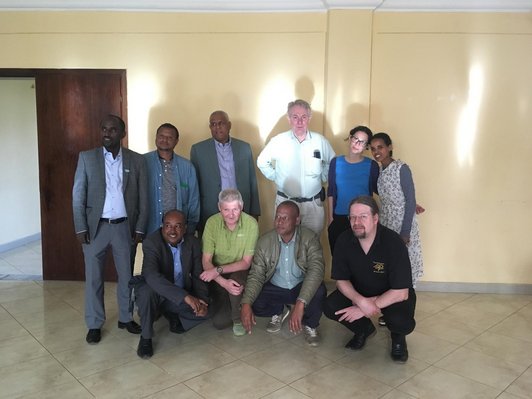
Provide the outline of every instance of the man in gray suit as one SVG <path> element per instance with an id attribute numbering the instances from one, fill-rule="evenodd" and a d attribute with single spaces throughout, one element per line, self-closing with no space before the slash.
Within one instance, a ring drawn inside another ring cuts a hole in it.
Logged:
<path id="1" fill-rule="evenodd" d="M 187 226 L 184 211 L 170 210 L 164 216 L 162 227 L 148 236 L 143 242 L 143 260 L 142 275 L 144 279 L 135 286 L 139 311 L 142 327 L 142 332 L 137 351 L 138 356 L 144 359 L 150 358 L 153 354 L 152 337 L 154 333 L 153 324 L 159 310 L 168 319 L 170 332 L 181 334 L 205 320 L 208 312 L 208 285 L 198 277 L 203 272 L 200 240 L 191 235 L 185 236 Z"/>
<path id="2" fill-rule="evenodd" d="M 221 191 L 227 189 L 236 189 L 241 193 L 244 204 L 243 211 L 257 219 L 260 214 L 260 207 L 255 169 L 251 148 L 247 142 L 230 137 L 231 123 L 226 112 L 219 110 L 210 115 L 209 122 L 212 138 L 194 144 L 191 149 L 190 159 L 195 167 L 199 184 L 200 198 L 200 224 L 198 230 L 203 231 L 206 220 L 211 216 L 219 212 L 218 205 L 218 196 Z"/>
<path id="3" fill-rule="evenodd" d="M 101 328 L 105 320 L 103 272 L 105 257 L 108 248 L 112 249 L 114 261 L 118 276 L 117 295 L 119 310 L 118 327 L 140 335 L 141 328 L 133 319 L 129 307 L 130 292 L 128 286 L 131 275 L 131 261 L 132 247 L 142 240 L 146 228 L 147 218 L 147 177 L 145 161 L 142 155 L 122 147 L 120 142 L 126 135 L 124 120 L 114 115 L 108 115 L 100 123 L 103 146 L 80 153 L 73 186 L 73 210 L 75 229 L 78 241 L 82 244 L 84 254 L 86 283 L 85 292 L 85 319 L 88 330 L 86 341 L 90 344 L 97 344 L 101 338 Z"/>

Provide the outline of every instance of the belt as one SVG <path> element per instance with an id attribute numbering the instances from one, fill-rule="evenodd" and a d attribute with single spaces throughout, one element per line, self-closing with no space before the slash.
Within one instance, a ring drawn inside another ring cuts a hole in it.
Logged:
<path id="1" fill-rule="evenodd" d="M 123 217 L 115 219 L 104 218 L 100 218 L 100 222 L 102 222 L 110 224 L 119 224 L 127 220 L 127 217 Z"/>
<path id="2" fill-rule="evenodd" d="M 293 201 L 300 203 L 313 201 L 314 200 L 320 198 L 320 192 L 318 193 L 314 196 L 310 198 L 298 197 L 290 197 L 288 196 L 284 193 L 280 191 L 277 191 L 277 195 L 290 200 Z"/>

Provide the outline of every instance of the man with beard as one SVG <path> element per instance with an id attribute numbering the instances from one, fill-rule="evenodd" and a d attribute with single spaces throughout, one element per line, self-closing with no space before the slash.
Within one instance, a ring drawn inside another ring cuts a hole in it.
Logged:
<path id="1" fill-rule="evenodd" d="M 406 246 L 400 236 L 393 231 L 379 224 L 379 210 L 374 198 L 367 196 L 360 196 L 351 201 L 349 208 L 349 217 L 351 229 L 342 233 L 337 240 L 334 251 L 332 265 L 332 278 L 336 280 L 337 289 L 326 300 L 324 314 L 329 318 L 341 323 L 355 334 L 345 347 L 352 350 L 361 350 L 364 346 L 367 338 L 373 335 L 376 331 L 370 317 L 377 317 L 382 313 L 387 327 L 391 333 L 391 356 L 393 360 L 402 363 L 407 362 L 408 354 L 405 336 L 413 331 L 415 327 L 414 315 L 416 299 L 415 291 L 412 287 L 411 268 Z"/>

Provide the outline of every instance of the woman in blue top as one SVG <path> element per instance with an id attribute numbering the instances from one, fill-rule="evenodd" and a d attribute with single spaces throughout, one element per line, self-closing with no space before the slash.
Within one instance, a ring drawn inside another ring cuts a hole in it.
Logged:
<path id="1" fill-rule="evenodd" d="M 349 206 L 350 201 L 354 198 L 361 195 L 372 195 L 372 193 L 377 191 L 377 181 L 379 174 L 379 166 L 375 161 L 362 155 L 373 135 L 371 130 L 365 126 L 357 126 L 350 131 L 346 140 L 349 144 L 349 150 L 347 155 L 334 157 L 330 164 L 328 178 L 328 188 L 327 192 L 328 200 L 328 235 L 331 253 L 333 253 L 335 243 L 337 238 L 343 231 L 348 230 L 350 226 L 348 218 Z"/>

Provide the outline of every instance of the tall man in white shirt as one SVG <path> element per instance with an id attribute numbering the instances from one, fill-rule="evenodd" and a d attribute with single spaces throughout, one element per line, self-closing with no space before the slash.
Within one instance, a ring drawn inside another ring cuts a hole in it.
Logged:
<path id="1" fill-rule="evenodd" d="M 141 328 L 133 319 L 129 308 L 130 292 L 128 285 L 132 273 L 131 266 L 131 249 L 141 241 L 146 231 L 148 199 L 147 194 L 147 176 L 145 160 L 140 154 L 122 147 L 121 142 L 126 134 L 124 121 L 119 116 L 107 115 L 100 124 L 103 146 L 80 153 L 73 186 L 73 212 L 76 236 L 83 248 L 85 264 L 85 319 L 88 330 L 86 341 L 90 344 L 97 344 L 101 338 L 101 328 L 105 321 L 104 292 L 103 274 L 105 257 L 108 249 L 112 250 L 114 261 L 118 276 L 117 297 L 119 310 L 118 327 L 134 334 L 141 334 Z"/>
<path id="2" fill-rule="evenodd" d="M 291 129 L 272 138 L 259 155 L 257 161 L 257 165 L 266 178 L 275 182 L 277 191 L 275 207 L 287 199 L 294 201 L 299 205 L 301 224 L 320 235 L 324 226 L 324 208 L 325 192 L 322 185 L 327 181 L 329 165 L 335 154 L 330 144 L 324 136 L 308 130 L 308 124 L 312 115 L 310 104 L 303 100 L 299 99 L 288 104 L 287 115 Z"/>

